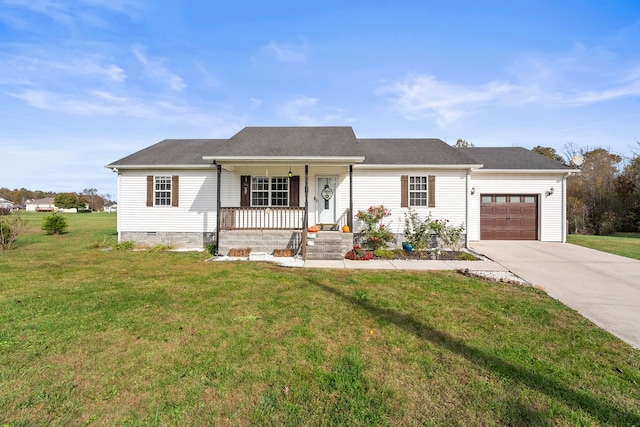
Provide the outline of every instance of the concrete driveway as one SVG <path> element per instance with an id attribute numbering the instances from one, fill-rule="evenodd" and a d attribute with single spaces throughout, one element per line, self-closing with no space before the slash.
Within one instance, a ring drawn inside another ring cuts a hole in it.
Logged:
<path id="1" fill-rule="evenodd" d="M 481 241 L 470 243 L 473 249 L 505 267 L 533 285 L 546 291 L 549 295 L 575 310 L 602 328 L 610 332 L 640 350 L 640 261 L 614 255 L 570 244 L 533 241 Z"/>

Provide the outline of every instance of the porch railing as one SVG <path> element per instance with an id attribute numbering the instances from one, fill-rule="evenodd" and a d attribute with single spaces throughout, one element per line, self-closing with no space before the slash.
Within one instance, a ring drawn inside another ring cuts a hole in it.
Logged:
<path id="1" fill-rule="evenodd" d="M 222 230 L 255 229 L 290 230 L 299 230 L 303 229 L 305 207 L 271 207 L 267 208 L 249 207 L 226 207 L 221 209 L 221 217 L 220 226 Z"/>

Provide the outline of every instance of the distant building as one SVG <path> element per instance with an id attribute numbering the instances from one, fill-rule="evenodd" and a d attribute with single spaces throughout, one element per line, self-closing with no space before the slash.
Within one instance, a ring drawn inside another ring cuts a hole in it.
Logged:
<path id="1" fill-rule="evenodd" d="M 46 197 L 48 198 L 36 199 L 31 199 L 26 201 L 26 211 L 39 212 L 52 212 L 57 210 L 54 205 L 54 197 Z"/>
<path id="2" fill-rule="evenodd" d="M 0 209 L 13 209 L 14 205 L 13 203 L 3 198 L 0 198 Z"/>

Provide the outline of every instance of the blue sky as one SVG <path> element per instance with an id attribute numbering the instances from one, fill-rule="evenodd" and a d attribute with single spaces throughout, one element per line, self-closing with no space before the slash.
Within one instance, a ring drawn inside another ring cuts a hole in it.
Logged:
<path id="1" fill-rule="evenodd" d="M 438 137 L 452 144 L 460 137 L 480 146 L 551 146 L 561 152 L 568 141 L 582 147 L 602 146 L 625 156 L 640 148 L 640 5 L 639 1 L 455 1 L 350 1 L 85 0 L 0 0 L 0 187 L 62 192 L 96 188 L 100 194 L 116 195 L 116 175 L 102 166 L 166 138 L 227 138 L 246 126 L 351 125 L 358 137 Z"/>

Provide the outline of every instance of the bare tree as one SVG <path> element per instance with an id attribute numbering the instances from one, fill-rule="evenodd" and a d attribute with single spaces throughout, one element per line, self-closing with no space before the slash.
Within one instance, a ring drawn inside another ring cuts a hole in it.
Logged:
<path id="1" fill-rule="evenodd" d="M 0 215 L 0 247 L 3 252 L 10 249 L 17 238 L 26 226 L 26 221 L 22 218 L 19 210 L 6 215 Z"/>

